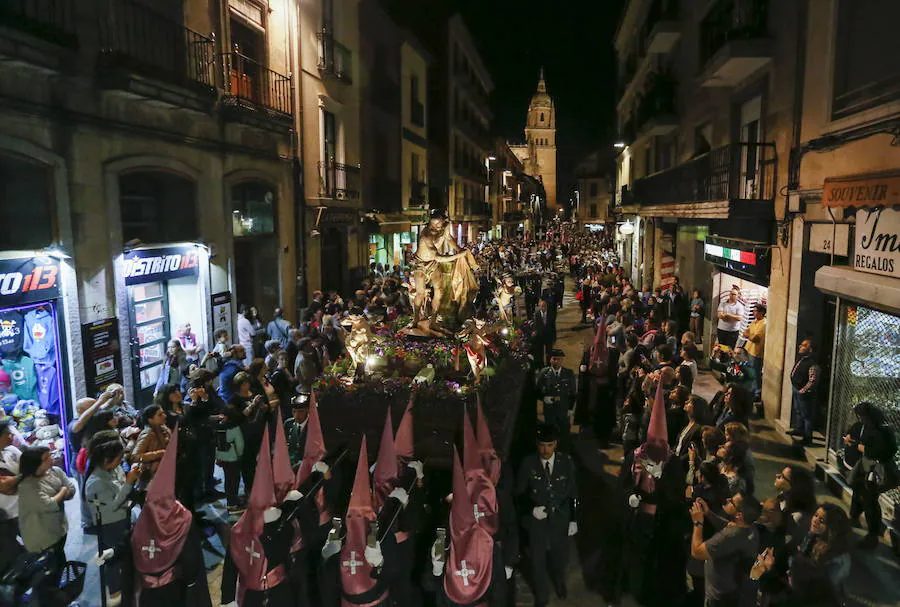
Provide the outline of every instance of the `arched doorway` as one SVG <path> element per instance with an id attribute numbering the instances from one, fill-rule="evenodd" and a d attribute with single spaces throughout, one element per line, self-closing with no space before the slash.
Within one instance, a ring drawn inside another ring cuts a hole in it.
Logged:
<path id="1" fill-rule="evenodd" d="M 186 364 L 173 375 L 165 377 L 167 343 L 177 338 L 190 353 L 188 363 L 202 356 L 202 350 L 207 346 L 208 270 L 202 266 L 207 260 L 204 248 L 193 244 L 199 237 L 196 185 L 194 181 L 180 174 L 157 169 L 140 169 L 120 174 L 118 180 L 122 239 L 125 246 L 122 277 L 127 298 L 134 403 L 139 409 L 151 403 L 156 389 L 186 370 Z M 180 331 L 188 326 L 191 337 L 182 338 Z"/>
<path id="2" fill-rule="evenodd" d="M 234 259 L 236 299 L 238 303 L 256 306 L 264 320 L 271 320 L 274 308 L 280 306 L 278 242 L 276 221 L 277 205 L 276 188 L 267 182 L 253 180 L 239 183 L 231 188 L 232 231 L 234 238 Z"/>

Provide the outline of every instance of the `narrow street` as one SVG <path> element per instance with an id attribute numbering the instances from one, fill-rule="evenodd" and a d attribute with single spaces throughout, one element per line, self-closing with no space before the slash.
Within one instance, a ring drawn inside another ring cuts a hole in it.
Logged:
<path id="1" fill-rule="evenodd" d="M 622 523 L 613 514 L 619 510 L 612 504 L 616 494 L 614 489 L 622 452 L 620 444 L 601 450 L 589 429 L 578 436 L 575 447 L 581 473 L 579 485 L 581 517 L 578 534 L 574 539 L 568 577 L 569 596 L 567 600 L 552 599 L 551 607 L 596 605 L 602 600 L 591 583 L 597 579 L 597 568 L 603 558 L 610 558 L 601 551 L 611 531 Z M 874 552 L 854 551 L 852 572 L 848 587 L 849 605 L 886 606 L 900 605 L 900 564 L 892 554 L 889 545 L 884 541 Z M 789 442 L 765 420 L 754 420 L 752 446 L 756 465 L 756 491 L 761 501 L 774 496 L 776 491 L 772 485 L 774 477 L 785 465 L 806 463 L 798 459 Z M 567 281 L 564 304 L 557 321 L 558 335 L 557 346 L 566 352 L 565 366 L 572 368 L 578 365 L 585 344 L 589 343 L 592 334 L 589 328 L 580 324 L 580 309 L 573 296 L 571 279 Z M 709 400 L 722 386 L 708 370 L 698 376 L 693 391 Z M 518 604 L 524 606 L 532 605 L 530 593 L 520 575 Z M 817 482 L 817 491 L 822 501 L 838 502 L 821 483 Z M 630 607 L 638 605 L 628 597 L 621 603 L 621 607 Z M 857 537 L 862 537 L 861 531 L 856 530 Z"/>

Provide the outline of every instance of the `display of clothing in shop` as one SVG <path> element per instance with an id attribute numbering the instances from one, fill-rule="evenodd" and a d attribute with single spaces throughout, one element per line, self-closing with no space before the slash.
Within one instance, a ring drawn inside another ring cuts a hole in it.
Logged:
<path id="1" fill-rule="evenodd" d="M 0 358 L 5 358 L 19 355 L 22 351 L 24 336 L 24 320 L 22 314 L 16 311 L 10 310 L 6 311 L 0 311 Z"/>
<path id="2" fill-rule="evenodd" d="M 12 380 L 12 392 L 15 393 L 20 400 L 30 400 L 39 401 L 37 376 L 34 361 L 29 357 L 21 354 L 14 358 L 2 358 L 2 367 L 10 376 Z"/>
<path id="3" fill-rule="evenodd" d="M 52 316 L 46 306 L 41 306 L 28 312 L 24 317 L 24 327 L 23 350 L 36 362 L 55 363 L 55 354 L 56 332 Z"/>
<path id="4" fill-rule="evenodd" d="M 55 360 L 47 362 L 48 361 L 35 362 L 35 372 L 37 377 L 38 393 L 38 399 L 40 406 L 50 415 L 60 416 L 60 406 L 59 385 Z"/>

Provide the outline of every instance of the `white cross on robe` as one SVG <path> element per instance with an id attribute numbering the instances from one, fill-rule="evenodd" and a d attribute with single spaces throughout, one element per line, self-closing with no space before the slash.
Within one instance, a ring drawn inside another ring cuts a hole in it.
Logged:
<path id="1" fill-rule="evenodd" d="M 473 508 L 474 518 L 476 522 L 476 523 L 480 520 L 478 519 L 485 517 L 485 513 L 480 511 L 477 504 L 473 504 Z"/>
<path id="2" fill-rule="evenodd" d="M 468 578 L 476 573 L 476 571 L 472 569 L 467 569 L 467 560 L 461 560 L 461 569 L 456 571 L 455 575 L 463 579 L 464 586 L 470 586 Z"/>
<path id="3" fill-rule="evenodd" d="M 250 558 L 250 563 L 252 566 L 254 558 L 260 558 L 261 554 L 253 549 L 255 542 L 251 541 L 250 545 L 245 547 L 245 552 L 247 552 Z"/>
<path id="4" fill-rule="evenodd" d="M 150 561 L 155 559 L 155 554 L 162 551 L 162 549 L 156 547 L 155 540 L 151 539 L 148 545 L 142 547 L 141 550 L 148 553 Z"/>
<path id="5" fill-rule="evenodd" d="M 350 559 L 341 563 L 345 567 L 349 567 L 351 575 L 356 575 L 357 571 L 357 567 L 360 567 L 364 565 L 364 563 L 356 560 L 357 551 L 350 551 Z"/>

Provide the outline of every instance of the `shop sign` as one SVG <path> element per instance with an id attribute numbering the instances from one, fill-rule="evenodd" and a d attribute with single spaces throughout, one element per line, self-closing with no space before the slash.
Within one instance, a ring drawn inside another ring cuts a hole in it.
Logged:
<path id="1" fill-rule="evenodd" d="M 132 250 L 124 255 L 124 272 L 126 285 L 133 285 L 168 280 L 181 277 L 198 275 L 200 257 L 197 247 L 193 245 Z"/>
<path id="2" fill-rule="evenodd" d="M 895 277 L 900 277 L 900 210 L 888 208 L 874 210 L 861 210 L 856 213 L 855 246 L 853 260 L 853 266 L 856 270 Z"/>
<path id="3" fill-rule="evenodd" d="M 823 191 L 823 205 L 831 207 L 876 207 L 900 205 L 900 172 L 894 171 L 890 172 L 844 177 L 830 178 L 825 180 Z"/>
<path id="4" fill-rule="evenodd" d="M 212 308 L 213 330 L 213 334 L 220 329 L 227 331 L 230 338 L 233 337 L 232 324 L 232 298 L 230 292 L 220 292 L 222 293 L 213 294 L 211 298 Z"/>
<path id="5" fill-rule="evenodd" d="M 118 318 L 109 318 L 82 325 L 82 335 L 87 393 L 91 395 L 98 394 L 111 384 L 116 383 L 122 384 L 122 375 Z"/>
<path id="6" fill-rule="evenodd" d="M 810 230 L 809 246 L 808 247 L 810 251 L 841 256 L 847 256 L 849 244 L 849 224 L 816 223 L 811 225 Z"/>
<path id="7" fill-rule="evenodd" d="M 33 257 L 29 258 L 0 259 L 0 307 L 5 308 L 58 298 L 60 294 L 59 271 L 59 261 L 51 257 Z"/>

